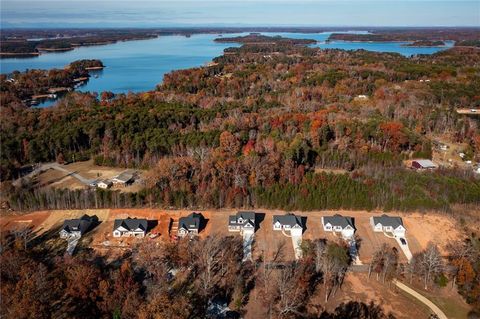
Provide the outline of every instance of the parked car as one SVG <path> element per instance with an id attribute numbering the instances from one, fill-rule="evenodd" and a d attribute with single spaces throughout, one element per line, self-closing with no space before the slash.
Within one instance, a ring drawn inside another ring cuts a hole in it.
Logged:
<path id="1" fill-rule="evenodd" d="M 400 241 L 402 245 L 407 245 L 407 243 L 405 239 L 404 238 L 400 238 Z"/>

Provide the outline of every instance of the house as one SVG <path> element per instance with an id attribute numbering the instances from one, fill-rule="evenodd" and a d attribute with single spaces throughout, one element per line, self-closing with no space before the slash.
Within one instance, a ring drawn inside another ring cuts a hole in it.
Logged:
<path id="1" fill-rule="evenodd" d="M 203 220 L 203 216 L 199 213 L 194 212 L 189 215 L 185 217 L 181 217 L 179 220 L 179 224 L 177 233 L 179 237 L 183 237 L 187 235 L 192 235 L 190 236 L 196 235 L 199 233 L 201 225 Z"/>
<path id="2" fill-rule="evenodd" d="M 69 219 L 65 220 L 61 229 L 59 233 L 60 238 L 80 237 L 89 230 L 92 224 L 93 219 L 87 215 L 83 215 L 80 219 Z"/>
<path id="3" fill-rule="evenodd" d="M 418 160 L 413 160 L 411 166 L 414 169 L 422 170 L 431 169 L 436 169 L 437 167 L 437 165 L 430 160 L 426 159 L 420 159 Z"/>
<path id="4" fill-rule="evenodd" d="M 240 211 L 235 215 L 230 215 L 229 217 L 228 230 L 232 232 L 240 232 L 241 234 L 248 233 L 253 234 L 255 231 L 255 212 L 245 211 Z"/>
<path id="5" fill-rule="evenodd" d="M 322 217 L 322 222 L 324 231 L 329 232 L 337 232 L 341 233 L 342 237 L 347 238 L 352 238 L 354 234 L 355 230 L 353 220 L 351 217 L 344 216 L 337 214 L 331 216 L 326 216 Z"/>
<path id="6" fill-rule="evenodd" d="M 132 183 L 134 178 L 133 179 L 133 174 L 129 173 L 125 171 L 113 178 L 112 177 L 112 181 L 115 186 L 119 186 L 124 187 Z"/>
<path id="7" fill-rule="evenodd" d="M 301 216 L 297 216 L 293 214 L 289 214 L 285 215 L 273 215 L 273 230 L 290 231 L 291 236 L 301 236 L 303 232 L 304 227 Z"/>
<path id="8" fill-rule="evenodd" d="M 108 180 L 103 180 L 99 181 L 96 185 L 98 185 L 96 186 L 103 189 L 107 189 L 111 187 L 113 185 L 112 181 Z"/>
<path id="9" fill-rule="evenodd" d="M 376 232 L 387 232 L 392 233 L 396 237 L 404 237 L 405 235 L 406 229 L 403 224 L 402 218 L 398 217 L 394 217 L 384 214 L 378 217 L 371 217 L 370 221 L 373 229 Z"/>
<path id="10" fill-rule="evenodd" d="M 114 221 L 113 234 L 114 237 L 138 237 L 143 238 L 147 231 L 148 225 L 148 221 L 145 219 L 129 218 L 124 219 L 117 219 Z"/>

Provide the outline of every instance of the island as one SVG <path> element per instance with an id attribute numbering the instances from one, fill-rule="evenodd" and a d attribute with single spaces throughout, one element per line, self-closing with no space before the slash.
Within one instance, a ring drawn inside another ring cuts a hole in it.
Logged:
<path id="1" fill-rule="evenodd" d="M 411 47 L 438 47 L 445 46 L 445 42 L 440 40 L 419 40 L 411 43 L 405 44 L 402 46 Z"/>
<path id="2" fill-rule="evenodd" d="M 227 43 L 255 44 L 278 44 L 301 45 L 305 45 L 314 44 L 318 42 L 313 39 L 299 39 L 289 38 L 278 36 L 268 36 L 262 35 L 258 33 L 251 33 L 245 36 L 231 37 L 220 37 L 215 39 L 214 42 Z"/>
<path id="3" fill-rule="evenodd" d="M 99 70 L 104 68 L 102 61 L 94 59 L 86 59 L 84 60 L 78 60 L 71 63 L 63 69 L 59 69 L 43 70 L 33 69 L 22 72 L 15 71 L 8 75 L 4 74 L 0 75 L 0 85 L 2 88 L 2 102 L 5 103 L 24 107 L 37 105 L 41 101 L 45 99 L 55 99 L 64 94 L 77 88 L 89 80 L 90 76 L 89 71 L 94 70 Z"/>

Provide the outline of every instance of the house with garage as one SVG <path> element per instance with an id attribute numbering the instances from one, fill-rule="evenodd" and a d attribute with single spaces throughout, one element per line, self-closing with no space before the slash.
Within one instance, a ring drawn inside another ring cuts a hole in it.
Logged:
<path id="1" fill-rule="evenodd" d="M 112 181 L 108 180 L 103 180 L 99 181 L 96 185 L 98 187 L 102 189 L 107 189 L 111 187 L 112 187 L 113 184 Z"/>
<path id="2" fill-rule="evenodd" d="M 60 238 L 80 237 L 89 230 L 93 222 L 93 218 L 87 215 L 83 215 L 80 219 L 69 219 L 65 220 L 61 229 L 59 233 Z"/>
<path id="3" fill-rule="evenodd" d="M 301 216 L 297 216 L 293 214 L 288 214 L 284 215 L 273 215 L 273 230 L 290 231 L 291 236 L 300 236 L 303 234 L 304 226 Z"/>
<path id="4" fill-rule="evenodd" d="M 180 237 L 184 237 L 188 235 L 193 236 L 198 235 L 199 232 L 201 227 L 204 220 L 203 215 L 199 213 L 194 212 L 189 215 L 185 217 L 181 217 L 179 220 L 177 235 Z"/>
<path id="5" fill-rule="evenodd" d="M 129 185 L 133 182 L 134 178 L 133 174 L 126 171 L 125 171 L 111 179 L 112 182 L 115 187 L 125 187 Z"/>
<path id="6" fill-rule="evenodd" d="M 145 237 L 148 227 L 148 221 L 145 219 L 129 218 L 124 219 L 117 219 L 114 221 L 113 234 L 114 237 L 137 237 L 141 238 Z"/>
<path id="7" fill-rule="evenodd" d="M 370 218 L 370 222 L 374 231 L 377 232 L 383 232 L 392 233 L 396 237 L 404 237 L 405 235 L 406 229 L 404 225 L 401 217 L 391 216 L 384 214 L 381 216 L 375 216 Z"/>
<path id="8" fill-rule="evenodd" d="M 255 212 L 247 211 L 240 211 L 235 215 L 229 215 L 228 230 L 231 232 L 240 232 L 240 234 L 253 234 L 255 231 Z"/>
<path id="9" fill-rule="evenodd" d="M 336 214 L 332 216 L 322 216 L 322 223 L 324 231 L 329 232 L 340 233 L 343 238 L 352 238 L 354 234 L 355 230 L 354 223 L 352 218 L 347 216 L 343 216 L 339 214 Z"/>
<path id="10" fill-rule="evenodd" d="M 417 160 L 413 160 L 411 164 L 411 168 L 418 170 L 432 170 L 437 168 L 438 167 L 435 163 L 430 160 L 426 159 L 419 159 Z"/>

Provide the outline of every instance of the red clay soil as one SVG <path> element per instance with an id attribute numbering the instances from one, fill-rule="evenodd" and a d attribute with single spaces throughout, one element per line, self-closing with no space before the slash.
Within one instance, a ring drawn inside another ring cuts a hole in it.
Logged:
<path id="1" fill-rule="evenodd" d="M 0 219 L 0 232 L 7 231 L 17 229 L 17 228 L 26 226 L 35 229 L 41 224 L 49 217 L 50 213 L 49 211 L 39 211 L 20 215 L 13 215 L 7 216 L 3 215 Z"/>

